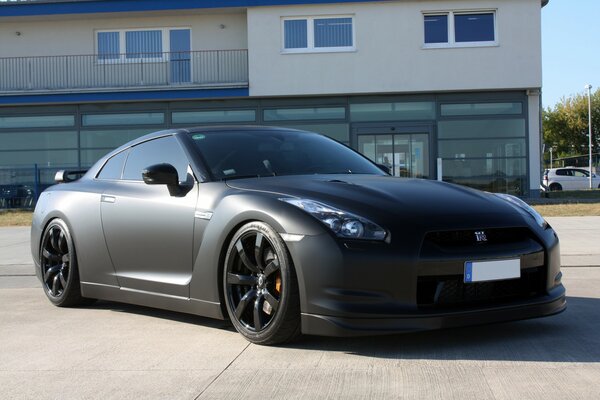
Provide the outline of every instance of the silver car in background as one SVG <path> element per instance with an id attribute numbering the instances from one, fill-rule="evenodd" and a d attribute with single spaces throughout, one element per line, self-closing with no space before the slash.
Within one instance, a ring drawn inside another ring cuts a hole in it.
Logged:
<path id="1" fill-rule="evenodd" d="M 573 167 L 565 167 L 561 168 L 545 169 L 542 184 L 543 188 L 550 191 L 573 190 L 584 190 L 589 189 L 589 171 L 585 169 Z M 600 188 L 600 179 L 593 173 L 592 180 L 592 188 Z"/>

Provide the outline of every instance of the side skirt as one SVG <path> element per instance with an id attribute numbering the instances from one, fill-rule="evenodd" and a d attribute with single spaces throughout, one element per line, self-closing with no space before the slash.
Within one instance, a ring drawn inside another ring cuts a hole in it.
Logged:
<path id="1" fill-rule="evenodd" d="M 81 291 L 83 297 L 133 304 L 185 313 L 223 320 L 224 318 L 221 308 L 220 303 L 217 303 L 183 297 L 164 294 L 114 286 L 87 282 L 81 282 Z"/>

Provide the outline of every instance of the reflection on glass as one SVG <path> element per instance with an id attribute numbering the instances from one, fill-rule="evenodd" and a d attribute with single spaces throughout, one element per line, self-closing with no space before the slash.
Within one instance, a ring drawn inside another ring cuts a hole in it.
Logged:
<path id="1" fill-rule="evenodd" d="M 46 131 L 42 130 L 33 132 L 0 132 L 0 150 L 18 150 L 41 149 L 62 149 L 77 148 L 77 131 Z"/>
<path id="2" fill-rule="evenodd" d="M 383 121 L 422 120 L 430 120 L 435 119 L 435 102 L 398 102 L 396 103 L 378 103 L 356 104 L 351 104 L 350 109 L 351 119 L 354 121 Z"/>
<path id="3" fill-rule="evenodd" d="M 440 121 L 438 124 L 438 138 L 443 139 L 458 139 L 506 137 L 525 137 L 526 132 L 524 119 L 520 118 L 518 119 L 503 119 L 481 120 L 470 120 Z"/>
<path id="4" fill-rule="evenodd" d="M 150 112 L 148 113 L 126 113 L 104 114 L 88 114 L 82 116 L 82 125 L 85 126 L 121 125 L 159 125 L 164 123 L 164 112 Z"/>
<path id="5" fill-rule="evenodd" d="M 524 194 L 526 182 L 526 158 L 487 158 L 477 159 L 462 158 L 458 159 L 443 159 L 443 180 L 449 182 L 460 184 L 482 190 L 493 192 L 499 192 L 520 195 Z"/>
<path id="6" fill-rule="evenodd" d="M 452 104 L 441 104 L 441 116 L 455 116 L 478 115 L 520 115 L 523 111 L 522 103 L 518 102 L 514 102 L 508 103 L 474 103 Z"/>
<path id="7" fill-rule="evenodd" d="M 174 112 L 172 114 L 172 122 L 178 124 L 201 123 L 233 122 L 254 122 L 256 119 L 256 110 L 214 110 L 212 111 L 196 111 Z"/>
<path id="8" fill-rule="evenodd" d="M 358 140 L 358 150 L 373 161 L 388 167 L 393 176 L 404 177 L 425 178 L 429 178 L 429 161 L 428 134 L 396 134 L 392 135 L 359 135 Z"/>

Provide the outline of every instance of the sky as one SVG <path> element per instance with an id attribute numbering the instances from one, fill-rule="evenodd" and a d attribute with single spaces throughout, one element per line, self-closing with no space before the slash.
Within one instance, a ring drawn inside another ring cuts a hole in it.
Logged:
<path id="1" fill-rule="evenodd" d="M 596 19 L 600 12 L 600 0 L 550 0 L 549 4 L 542 9 L 542 39 L 543 79 L 542 100 L 544 108 L 555 105 L 564 97 L 579 93 L 586 93 L 584 86 L 589 83 L 593 86 L 592 92 L 600 87 L 600 22 Z"/>

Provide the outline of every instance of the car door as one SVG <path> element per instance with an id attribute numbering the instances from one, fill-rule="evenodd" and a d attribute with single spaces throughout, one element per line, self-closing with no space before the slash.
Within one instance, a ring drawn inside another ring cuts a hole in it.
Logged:
<path id="1" fill-rule="evenodd" d="M 572 180 L 573 185 L 572 189 L 577 190 L 584 190 L 589 188 L 589 174 L 587 171 L 578 169 L 573 169 L 575 170 L 572 170 L 573 175 Z"/>
<path id="2" fill-rule="evenodd" d="M 102 222 L 106 243 L 121 287 L 137 290 L 185 297 L 189 297 L 189 283 L 192 271 L 194 216 L 198 188 L 191 172 L 187 158 L 176 138 L 171 135 L 141 143 L 131 148 L 124 165 L 121 179 L 108 186 L 101 197 Z M 186 190 L 176 195 L 171 195 L 166 185 L 148 185 L 142 181 L 142 170 L 149 166 L 161 163 L 170 163 L 177 169 L 180 182 L 186 182 Z"/>

